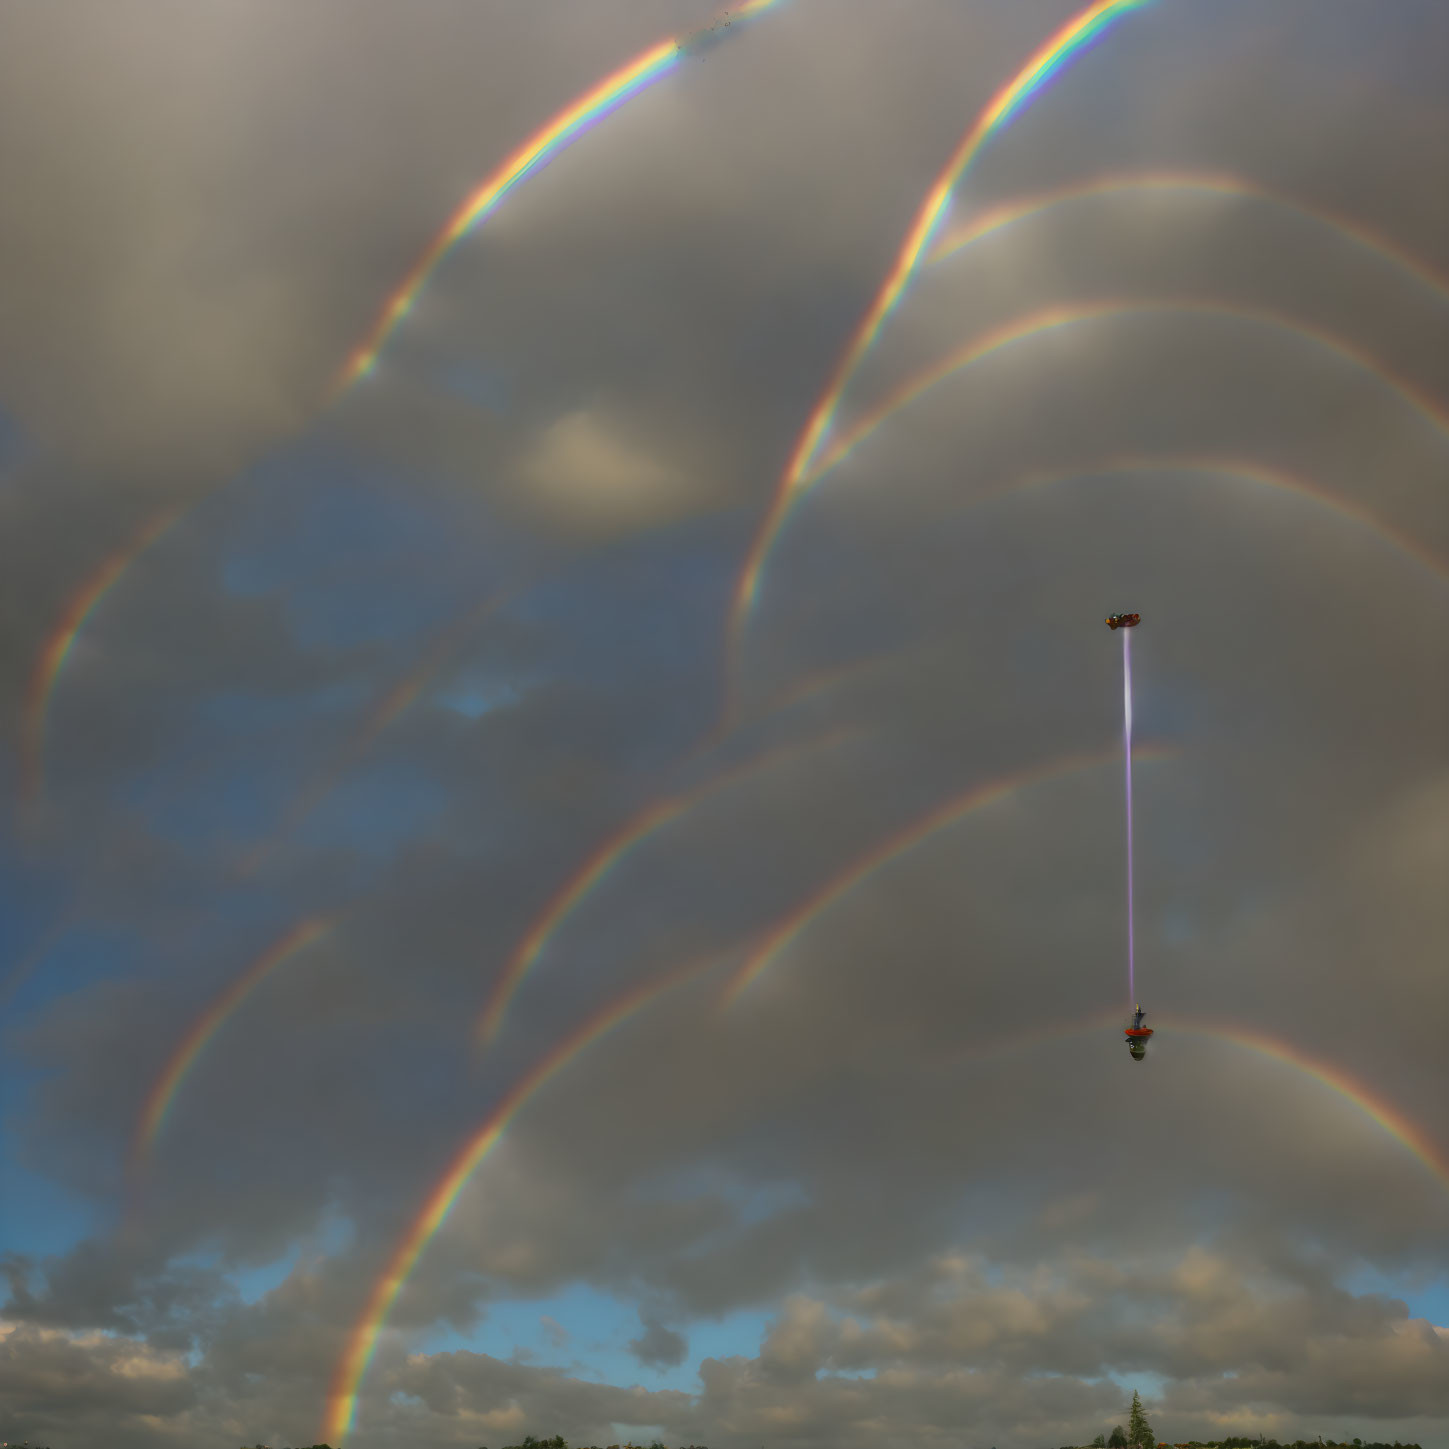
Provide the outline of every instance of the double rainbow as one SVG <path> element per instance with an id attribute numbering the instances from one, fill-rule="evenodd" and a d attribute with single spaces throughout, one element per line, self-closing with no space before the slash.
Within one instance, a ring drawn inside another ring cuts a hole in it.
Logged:
<path id="1" fill-rule="evenodd" d="M 1441 433 L 1449 434 L 1449 413 L 1429 394 L 1373 356 L 1335 334 L 1270 310 L 1184 297 L 1137 300 L 1117 298 L 1050 306 L 1006 323 L 974 339 L 901 383 L 839 436 L 801 483 L 811 487 L 838 465 L 890 418 L 945 380 L 1008 347 L 1059 330 L 1101 320 L 1172 314 L 1226 317 L 1306 340 L 1369 374 L 1403 398 Z"/>
<path id="2" fill-rule="evenodd" d="M 1115 761 L 1118 751 L 1111 749 L 1059 758 L 974 785 L 897 830 L 827 880 L 764 936 L 732 976 L 722 997 L 726 1007 L 731 1005 L 816 921 L 879 872 L 941 832 L 961 822 L 970 814 L 1037 784 Z M 1168 759 L 1176 752 L 1168 747 L 1145 745 L 1134 751 L 1137 758 Z"/>
<path id="3" fill-rule="evenodd" d="M 762 524 L 752 544 L 736 587 L 731 619 L 731 635 L 735 651 L 757 590 L 762 563 L 783 521 L 792 495 L 806 477 L 812 460 L 828 434 L 847 385 L 904 294 L 909 281 L 926 256 L 956 186 L 986 141 L 1014 118 L 1082 50 L 1128 12 L 1143 8 L 1151 0 L 1096 0 L 1061 27 L 991 99 L 958 144 L 920 208 L 891 270 L 840 358 L 793 449 Z"/>
<path id="4" fill-rule="evenodd" d="M 1231 318 L 1308 341 L 1365 372 L 1406 401 L 1439 432 L 1449 434 L 1449 414 L 1434 398 L 1376 358 L 1336 335 L 1274 312 L 1188 298 L 1145 300 L 1116 299 L 1051 306 L 1012 320 L 976 338 L 905 380 L 842 432 L 794 486 L 787 507 L 806 489 L 814 487 L 890 420 L 944 381 L 1008 348 L 1060 330 L 1106 320 L 1174 313 Z M 1396 530 L 1372 513 L 1311 485 L 1293 482 L 1281 471 L 1253 464 L 1247 469 L 1228 467 L 1222 471 L 1243 471 L 1259 480 L 1307 494 L 1364 524 L 1435 571 L 1443 572 L 1444 562 L 1413 538 Z M 783 509 L 751 555 L 749 566 L 757 583 L 786 518 Z"/>
<path id="5" fill-rule="evenodd" d="M 641 843 L 710 797 L 806 752 L 815 753 L 860 731 L 845 728 L 805 742 L 784 745 L 768 751 L 691 789 L 650 804 L 606 837 L 554 894 L 510 954 L 478 1022 L 477 1039 L 483 1045 L 494 1043 L 502 1028 L 506 1013 L 524 979 L 552 939 L 574 911 L 600 887 L 618 865 Z"/>

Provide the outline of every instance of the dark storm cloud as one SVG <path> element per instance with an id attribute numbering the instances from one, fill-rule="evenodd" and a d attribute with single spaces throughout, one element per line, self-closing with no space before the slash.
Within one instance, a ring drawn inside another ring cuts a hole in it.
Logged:
<path id="1" fill-rule="evenodd" d="M 4 407 L 27 442 L 4 491 L 4 696 L 13 733 L 36 652 L 79 587 L 167 497 L 206 498 L 101 601 L 61 672 L 45 735 L 46 800 L 7 835 L 6 950 L 27 951 L 70 908 L 77 922 L 13 993 L 6 1032 L 15 1164 L 92 1210 L 64 1244 L 9 1199 L 0 1411 L 7 1434 L 81 1446 L 312 1441 L 348 1333 L 393 1248 L 461 1147 L 525 1070 L 620 993 L 705 952 L 735 953 L 610 1035 L 537 1093 L 484 1162 L 404 1287 L 361 1393 L 355 1443 L 466 1446 L 546 1433 L 607 1444 L 633 1429 L 715 1446 L 1078 1443 L 1121 1419 L 1137 1375 L 1165 1439 L 1252 1432 L 1443 1440 L 1446 1331 L 1353 1275 L 1445 1275 L 1446 1184 L 1345 1091 L 1232 1040 L 1253 1030 L 1330 1066 L 1444 1143 L 1445 579 L 1382 532 L 1449 554 L 1445 429 L 1384 379 L 1255 311 L 1334 335 L 1442 409 L 1449 396 L 1444 298 L 1336 231 L 1260 200 L 1157 193 L 1085 199 L 1026 219 L 924 270 L 847 396 L 844 423 L 965 342 L 1042 307 L 1176 298 L 1217 308 L 1102 318 L 1016 343 L 897 412 L 796 506 L 772 555 L 730 680 L 724 631 L 738 567 L 806 413 L 961 129 L 1070 7 L 829 7 L 798 0 L 729 31 L 532 176 L 438 271 L 367 381 L 324 412 L 325 384 L 460 197 L 563 103 L 661 35 L 699 31 L 702 6 L 176 7 L 134 9 L 12 7 L 0 51 Z M 1439 10 L 1402 0 L 1391 26 L 1350 6 L 1157 4 L 1127 18 L 982 152 L 952 217 L 1111 171 L 1226 171 L 1356 220 L 1449 271 L 1443 190 L 1424 183 L 1448 136 Z M 1138 962 L 1144 1004 L 1174 1017 L 1139 1068 L 1111 1041 L 1123 975 L 1119 646 L 1097 620 L 1136 608 L 1137 715 Z M 950 795 L 1079 756 L 1102 757 L 1007 794 L 872 874 L 808 924 L 729 1011 L 718 997 L 749 941 Z M 557 893 L 641 811 L 735 769 L 741 776 L 627 851 L 549 937 L 489 1054 L 469 1034 L 502 966 Z M 561 1367 L 452 1349 L 512 1303 L 578 1288 L 638 1309 L 609 1346 L 626 1379 L 594 1382 L 587 1328 L 551 1314 Z M 252 991 L 190 1069 L 144 1172 L 126 1168 L 143 1102 L 186 1031 L 272 940 L 320 911 L 337 929 Z M 692 1363 L 704 1325 L 741 1311 L 771 1316 L 758 1340 Z M 1237 475 L 1231 465 L 1277 470 L 1358 512 Z M 733 684 L 738 728 L 713 735 Z"/>

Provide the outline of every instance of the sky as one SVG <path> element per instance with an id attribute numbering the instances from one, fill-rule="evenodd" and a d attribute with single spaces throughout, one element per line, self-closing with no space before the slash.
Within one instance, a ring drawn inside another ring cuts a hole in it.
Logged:
<path id="1" fill-rule="evenodd" d="M 313 1 L 13 0 L 0 11 L 0 1295 L 0 1437 L 73 1449 L 196 1449 L 244 1444 L 493 1449 L 530 1434 L 733 1449 L 1054 1449 L 1112 1430 L 1140 1390 L 1159 1438 L 1394 1439 L 1449 1449 L 1449 610 L 1449 16 L 1436 0 L 1158 0 L 1083 10 L 1081 0 L 775 0 L 722 13 L 694 0 Z M 1130 988 L 1119 611 L 1141 612 L 1132 634 L 1134 979 Z M 1120 1034 L 1136 997 L 1156 1035 L 1138 1064 Z"/>

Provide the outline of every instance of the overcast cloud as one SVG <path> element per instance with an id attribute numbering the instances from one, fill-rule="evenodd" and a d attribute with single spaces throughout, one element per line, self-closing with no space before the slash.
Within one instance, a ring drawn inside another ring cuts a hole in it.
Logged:
<path id="1" fill-rule="evenodd" d="M 699 36 L 677 66 L 520 184 L 436 272 L 364 381 L 329 401 L 330 383 L 458 202 L 568 103 L 663 36 L 701 33 L 716 13 L 695 0 L 7 1 L 0 9 L 0 781 L 3 1153 L 0 1437 L 78 1449 L 310 1444 L 326 1432 L 329 1387 L 375 1282 L 455 1157 L 536 1063 L 632 990 L 703 964 L 566 1063 L 518 1112 L 406 1279 L 362 1385 L 348 1449 L 472 1449 L 538 1436 L 805 1449 L 1048 1449 L 1112 1429 L 1139 1388 L 1159 1437 L 1384 1438 L 1449 1449 L 1449 251 L 1449 13 L 1433 0 L 1160 0 L 1122 18 L 985 147 L 953 199 L 946 235 L 1005 206 L 1075 188 L 924 267 L 845 395 L 842 428 L 967 344 L 1050 308 L 1081 315 L 994 350 L 889 415 L 798 501 L 770 554 L 737 649 L 727 630 L 739 573 L 805 420 L 945 160 L 990 97 L 1075 10 L 1063 0 L 795 0 Z M 1120 641 L 1100 620 L 1136 609 L 1136 989 L 1158 1032 L 1143 1064 L 1127 1057 Z M 965 791 L 1021 777 L 821 909 L 731 1006 L 721 996 L 750 946 L 886 840 Z M 595 851 L 660 802 L 677 797 L 547 933 L 488 1049 L 474 1028 L 510 960 Z M 204 1040 L 147 1150 L 142 1114 L 196 1024 L 280 936 L 313 917 L 334 927 L 275 967 Z M 40 712 L 46 657 L 86 611 Z"/>

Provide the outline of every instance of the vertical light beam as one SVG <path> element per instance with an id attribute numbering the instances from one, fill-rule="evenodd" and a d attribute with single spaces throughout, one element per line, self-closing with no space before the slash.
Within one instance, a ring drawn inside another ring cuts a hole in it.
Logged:
<path id="1" fill-rule="evenodd" d="M 1134 886 L 1132 776 L 1132 692 L 1130 650 L 1131 628 L 1123 628 L 1123 634 L 1125 803 L 1127 855 L 1127 933 L 1129 980 L 1129 1008 L 1135 1000 Z"/>

